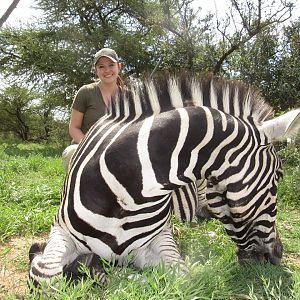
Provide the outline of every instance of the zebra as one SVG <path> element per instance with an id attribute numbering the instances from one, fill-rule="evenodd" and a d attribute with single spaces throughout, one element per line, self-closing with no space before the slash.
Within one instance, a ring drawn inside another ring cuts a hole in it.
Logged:
<path id="1" fill-rule="evenodd" d="M 184 75 L 147 79 L 139 83 L 134 83 L 121 92 L 112 103 L 107 114 L 98 121 L 89 131 L 72 158 L 69 171 L 65 179 L 59 208 L 54 220 L 47 244 L 40 254 L 32 256 L 29 273 L 30 278 L 39 282 L 60 274 L 79 257 L 93 253 L 107 260 L 114 259 L 121 265 L 127 264 L 129 257 L 132 264 L 139 268 L 156 265 L 161 262 L 171 265 L 185 265 L 175 243 L 169 224 L 172 209 L 179 214 L 180 209 L 176 208 L 176 191 L 195 191 L 199 184 L 202 196 L 205 192 L 208 197 L 203 197 L 211 214 L 222 222 L 228 234 L 237 246 L 237 258 L 242 262 L 254 259 L 260 261 L 265 259 L 274 264 L 279 264 L 282 257 L 283 248 L 276 227 L 276 197 L 278 181 L 282 176 L 282 166 L 272 143 L 298 132 L 300 127 L 300 109 L 293 110 L 277 118 L 271 118 L 272 110 L 256 90 L 238 82 L 210 77 L 202 77 Z M 195 216 L 198 204 L 188 203 L 190 215 L 187 219 L 191 221 Z M 192 196 L 185 198 L 196 199 Z"/>

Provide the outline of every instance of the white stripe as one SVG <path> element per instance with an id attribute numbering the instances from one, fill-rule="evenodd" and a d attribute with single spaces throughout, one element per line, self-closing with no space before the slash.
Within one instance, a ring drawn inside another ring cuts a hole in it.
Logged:
<path id="1" fill-rule="evenodd" d="M 227 118 L 223 116 L 222 117 L 222 130 L 225 132 L 227 128 L 228 122 Z"/>
<path id="2" fill-rule="evenodd" d="M 176 217 L 180 218 L 180 214 L 179 205 L 178 205 L 179 203 L 178 198 L 175 192 L 173 190 L 171 194 L 171 199 L 173 206 L 173 211 Z"/>
<path id="3" fill-rule="evenodd" d="M 247 119 L 247 117 L 251 115 L 251 109 L 250 111 L 251 103 L 250 105 L 251 101 L 250 88 L 249 90 L 248 88 L 247 93 L 243 100 L 244 102 L 243 109 L 243 113 L 242 117 L 243 119 Z"/>
<path id="4" fill-rule="evenodd" d="M 232 133 L 219 144 L 211 153 L 208 161 L 202 166 L 202 170 L 204 171 L 208 169 L 216 160 L 217 157 L 220 152 L 224 147 L 232 142 L 237 137 L 238 133 L 238 124 L 236 119 L 234 117 L 233 119 L 234 125 L 234 129 Z M 227 119 L 226 118 L 225 114 L 220 111 L 221 117 L 225 119 Z"/>
<path id="5" fill-rule="evenodd" d="M 212 78 L 210 86 L 210 107 L 216 109 L 218 108 L 217 97 L 217 95 L 213 80 Z"/>
<path id="6" fill-rule="evenodd" d="M 124 117 L 130 116 L 129 115 L 130 113 L 130 109 L 128 109 L 132 106 L 131 105 L 128 100 L 127 97 L 124 97 L 123 101 L 124 105 Z M 120 110 L 120 103 L 121 99 L 119 99 L 118 104 L 118 111 L 120 114 L 119 108 Z"/>
<path id="7" fill-rule="evenodd" d="M 136 87 L 132 89 L 133 99 L 134 102 L 136 115 L 137 117 L 141 115 L 142 113 L 142 107 L 141 103 L 140 92 L 137 86 L 134 86 Z"/>
<path id="8" fill-rule="evenodd" d="M 183 102 L 180 90 L 179 89 L 178 83 L 176 79 L 174 78 L 170 78 L 168 82 L 168 85 L 170 97 L 172 105 L 174 108 L 178 108 L 183 107 Z"/>
<path id="9" fill-rule="evenodd" d="M 196 82 L 195 77 L 192 81 L 191 85 L 191 89 L 192 99 L 195 106 L 203 106 L 203 96 L 201 87 L 200 82 Z"/>
<path id="10" fill-rule="evenodd" d="M 149 135 L 150 137 L 151 128 L 154 118 L 155 117 L 151 116 L 146 119 L 140 129 L 138 137 L 138 141 L 137 146 L 138 152 L 140 159 L 142 171 L 142 176 L 143 184 L 142 195 L 145 197 L 151 197 L 163 195 L 170 193 L 170 191 L 165 191 L 162 184 L 158 183 L 153 169 L 149 154 L 148 143 Z"/>
<path id="11" fill-rule="evenodd" d="M 189 201 L 192 205 L 192 201 L 190 201 L 191 197 L 190 193 L 189 195 L 190 199 L 186 199 L 185 194 L 182 187 L 181 189 L 180 187 L 179 192 L 180 196 L 181 196 L 183 209 L 184 211 L 186 220 L 189 221 L 191 220 L 191 216 L 188 203 Z M 189 188 L 187 188 L 187 191 L 189 191 Z"/>
<path id="12" fill-rule="evenodd" d="M 223 104 L 224 112 L 225 113 L 229 114 L 229 86 L 230 85 L 226 84 L 222 91 L 223 95 L 222 96 L 222 100 Z M 225 131 L 226 131 L 228 123 L 226 119 L 227 118 L 222 118 L 222 130 Z"/>
<path id="13" fill-rule="evenodd" d="M 178 138 L 177 143 L 171 157 L 171 165 L 170 169 L 169 178 L 170 182 L 179 185 L 185 185 L 186 183 L 180 180 L 179 179 L 177 175 L 178 169 L 178 162 L 179 158 L 178 157 L 183 146 L 184 146 L 188 132 L 189 128 L 189 117 L 187 112 L 185 108 L 181 108 L 176 110 L 179 112 L 180 118 L 180 132 Z"/>
<path id="14" fill-rule="evenodd" d="M 223 101 L 224 112 L 230 114 L 229 92 L 229 85 L 228 83 L 224 86 L 223 91 L 223 99 L 222 103 Z"/>
<path id="15" fill-rule="evenodd" d="M 191 157 L 189 165 L 185 171 L 183 175 L 189 178 L 193 181 L 197 181 L 195 180 L 197 179 L 193 173 L 193 170 L 198 160 L 198 154 L 201 149 L 202 148 L 212 139 L 213 135 L 214 125 L 214 121 L 210 111 L 208 107 L 203 106 L 202 109 L 206 111 L 207 127 L 206 133 L 202 141 L 198 144 L 196 148 L 193 149 L 191 153 Z"/>
<path id="16" fill-rule="evenodd" d="M 147 81 L 145 85 L 149 96 L 151 106 L 154 113 L 155 114 L 156 114 L 160 113 L 160 109 L 161 110 L 158 98 L 156 89 L 153 82 L 151 81 L 148 82 Z"/>
<path id="17" fill-rule="evenodd" d="M 239 102 L 238 95 L 239 97 L 239 92 L 238 87 L 236 87 L 234 93 L 234 100 L 233 98 L 234 105 L 234 110 L 233 115 L 236 116 L 240 116 L 240 111 Z"/>

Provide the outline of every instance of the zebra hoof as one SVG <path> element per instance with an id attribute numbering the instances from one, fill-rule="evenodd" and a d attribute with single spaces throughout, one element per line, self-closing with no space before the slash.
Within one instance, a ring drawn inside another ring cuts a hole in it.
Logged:
<path id="1" fill-rule="evenodd" d="M 100 257 L 94 254 L 83 254 L 85 255 L 81 255 L 75 260 L 71 263 L 63 268 L 63 275 L 67 277 L 67 279 L 74 281 L 87 277 L 87 276 L 84 271 L 80 268 L 81 266 L 82 265 L 86 266 L 90 272 L 92 278 L 97 279 L 96 281 L 100 284 L 104 284 L 105 282 L 105 272 L 101 264 L 100 263 Z"/>

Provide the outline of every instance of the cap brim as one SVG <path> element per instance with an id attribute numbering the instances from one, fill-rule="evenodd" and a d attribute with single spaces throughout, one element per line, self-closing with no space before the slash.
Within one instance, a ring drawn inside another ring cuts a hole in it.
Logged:
<path id="1" fill-rule="evenodd" d="M 108 58 L 115 63 L 117 63 L 117 60 L 107 55 L 102 55 L 97 59 L 95 65 L 101 57 L 107 57 Z"/>

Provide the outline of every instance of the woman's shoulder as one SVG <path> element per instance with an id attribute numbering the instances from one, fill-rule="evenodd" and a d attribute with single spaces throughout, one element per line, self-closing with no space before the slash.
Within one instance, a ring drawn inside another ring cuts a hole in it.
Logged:
<path id="1" fill-rule="evenodd" d="M 80 87 L 76 94 L 77 97 L 88 97 L 92 94 L 94 94 L 97 88 L 98 83 L 97 82 L 93 82 L 93 83 L 86 84 Z"/>
<path id="2" fill-rule="evenodd" d="M 86 84 L 80 87 L 79 91 L 82 90 L 93 90 L 97 88 L 98 82 L 91 82 L 93 83 Z"/>
<path id="3" fill-rule="evenodd" d="M 97 90 L 97 84 L 96 82 L 92 82 L 94 83 L 86 84 L 80 87 L 76 94 L 74 98 L 74 103 L 77 102 L 84 102 L 89 101 L 89 100 L 95 93 L 96 88 Z"/>

